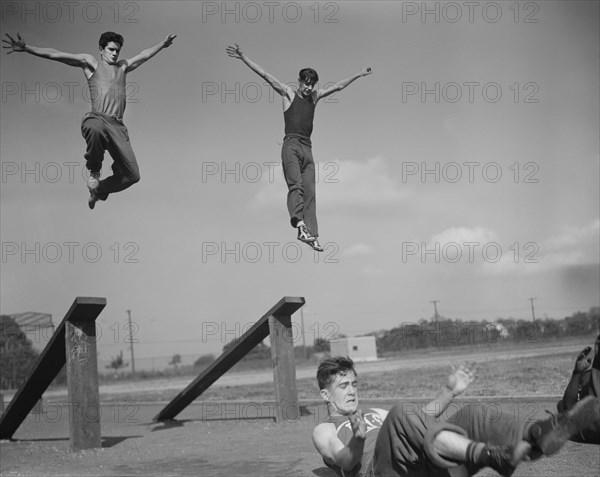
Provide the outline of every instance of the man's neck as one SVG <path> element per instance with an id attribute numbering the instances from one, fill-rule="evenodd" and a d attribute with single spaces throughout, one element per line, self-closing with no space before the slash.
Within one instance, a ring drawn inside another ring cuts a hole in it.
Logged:
<path id="1" fill-rule="evenodd" d="M 108 66 L 112 66 L 116 64 L 116 62 L 114 63 L 109 62 L 103 55 L 100 55 L 100 61 L 103 63 Z"/>
<path id="2" fill-rule="evenodd" d="M 348 415 L 341 412 L 339 410 L 337 407 L 330 403 L 329 402 L 327 408 L 329 417 L 348 417 Z"/>

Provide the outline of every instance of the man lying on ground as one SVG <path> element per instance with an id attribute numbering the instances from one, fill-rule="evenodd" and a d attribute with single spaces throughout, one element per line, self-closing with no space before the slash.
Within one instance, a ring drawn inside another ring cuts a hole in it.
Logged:
<path id="1" fill-rule="evenodd" d="M 357 374 L 352 359 L 338 356 L 326 359 L 319 365 L 317 376 L 320 392 L 328 407 L 328 417 L 313 430 L 313 443 L 327 466 L 334 469 L 339 476 L 362 476 L 453 477 L 473 475 L 484 467 L 491 467 L 503 476 L 510 476 L 520 461 L 526 458 L 533 459 L 556 453 L 570 437 L 585 430 L 589 423 L 600 418 L 600 400 L 589 397 L 580 401 L 570 410 L 533 423 L 524 424 L 505 414 L 493 419 L 486 418 L 485 409 L 478 405 L 465 405 L 446 419 L 441 417 L 452 399 L 463 392 L 475 378 L 474 369 L 465 365 L 452 372 L 436 398 L 419 410 L 401 403 L 394 406 L 389 412 L 382 409 L 359 409 Z"/>

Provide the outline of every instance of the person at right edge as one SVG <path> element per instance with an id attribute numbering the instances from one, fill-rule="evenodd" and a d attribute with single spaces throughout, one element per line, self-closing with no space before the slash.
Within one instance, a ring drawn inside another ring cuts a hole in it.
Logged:
<path id="1" fill-rule="evenodd" d="M 579 402 L 588 396 L 592 396 L 596 398 L 600 398 L 600 335 L 597 336 L 593 350 L 590 346 L 585 347 L 576 359 L 575 366 L 569 383 L 566 388 L 563 398 L 557 403 L 557 409 L 560 413 L 571 409 Z M 600 421 L 596 420 L 591 426 L 571 437 L 570 440 L 579 443 L 600 444 Z"/>

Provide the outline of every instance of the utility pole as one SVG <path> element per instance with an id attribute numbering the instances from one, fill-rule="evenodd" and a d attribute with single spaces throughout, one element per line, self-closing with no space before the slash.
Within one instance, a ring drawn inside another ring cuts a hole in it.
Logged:
<path id="1" fill-rule="evenodd" d="M 127 310 L 128 317 L 129 333 L 129 342 L 131 354 L 131 362 L 132 374 L 135 374 L 134 350 L 133 345 L 133 334 L 131 318 L 131 310 Z"/>
<path id="2" fill-rule="evenodd" d="M 301 321 L 302 335 L 303 345 L 304 355 L 305 359 L 308 359 L 308 355 L 306 345 L 305 334 L 304 319 L 303 312 L 303 308 L 300 308 L 301 314 Z"/>
<path id="3" fill-rule="evenodd" d="M 437 303 L 440 301 L 438 300 L 434 300 L 429 303 L 433 303 L 434 307 L 434 321 L 438 323 L 439 317 L 437 309 Z"/>
<path id="4" fill-rule="evenodd" d="M 534 307 L 533 301 L 538 298 L 532 297 L 528 298 L 528 299 L 531 303 L 531 307 L 533 322 L 537 321 L 536 320 L 535 316 Z"/>

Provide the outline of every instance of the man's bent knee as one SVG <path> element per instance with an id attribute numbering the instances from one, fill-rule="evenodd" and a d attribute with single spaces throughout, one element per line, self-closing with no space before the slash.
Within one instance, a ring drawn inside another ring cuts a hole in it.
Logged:
<path id="1" fill-rule="evenodd" d="M 128 174 L 125 177 L 126 182 L 131 186 L 139 182 L 141 178 L 140 175 L 139 171 L 135 171 Z"/>

